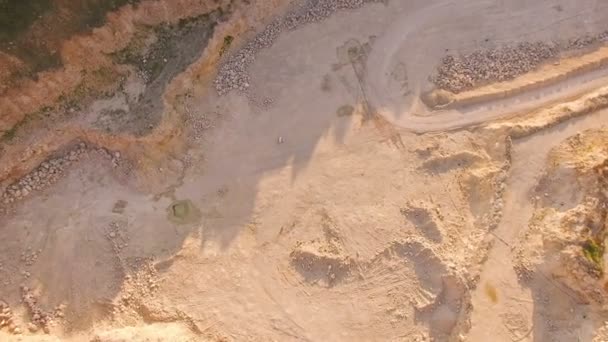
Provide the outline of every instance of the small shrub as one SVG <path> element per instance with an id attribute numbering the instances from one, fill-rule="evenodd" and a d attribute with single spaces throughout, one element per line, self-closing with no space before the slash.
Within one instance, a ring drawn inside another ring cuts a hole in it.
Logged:
<path id="1" fill-rule="evenodd" d="M 586 258 L 590 261 L 597 265 L 601 269 L 603 269 L 603 262 L 604 246 L 600 243 L 594 240 L 590 239 L 583 245 L 583 253 Z"/>
<path id="2" fill-rule="evenodd" d="M 234 39 L 234 37 L 230 35 L 226 35 L 228 36 L 225 36 L 223 42 L 220 52 L 220 56 L 224 54 L 230 47 Z"/>

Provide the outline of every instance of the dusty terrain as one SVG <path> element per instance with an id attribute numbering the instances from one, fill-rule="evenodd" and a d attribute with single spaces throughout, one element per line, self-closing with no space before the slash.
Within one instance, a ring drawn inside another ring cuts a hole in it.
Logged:
<path id="1" fill-rule="evenodd" d="M 0 53 L 0 341 L 12 341 L 608 341 L 608 252 L 608 71 L 607 67 L 608 4 L 594 0 L 501 1 L 221 0 L 62 1 L 48 0 L 31 7 L 0 1 L 3 10 L 35 14 L 16 22 L 3 13 Z"/>

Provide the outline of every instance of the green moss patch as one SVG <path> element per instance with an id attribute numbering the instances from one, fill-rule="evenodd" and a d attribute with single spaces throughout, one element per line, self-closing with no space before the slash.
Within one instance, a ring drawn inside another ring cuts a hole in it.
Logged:
<path id="1" fill-rule="evenodd" d="M 603 269 L 603 257 L 605 248 L 604 248 L 603 244 L 596 241 L 589 239 L 583 246 L 583 253 L 585 257 L 596 265 L 601 269 Z"/>
<path id="2" fill-rule="evenodd" d="M 228 35 L 224 37 L 224 38 L 222 46 L 220 50 L 220 56 L 226 53 L 226 52 L 230 47 L 233 41 L 234 41 L 234 37 L 230 35 Z"/>
<path id="3" fill-rule="evenodd" d="M 191 200 L 179 200 L 172 203 L 167 209 L 167 216 L 170 221 L 177 224 L 182 224 L 195 223 L 199 221 L 201 217 L 201 214 L 198 208 L 195 207 Z"/>

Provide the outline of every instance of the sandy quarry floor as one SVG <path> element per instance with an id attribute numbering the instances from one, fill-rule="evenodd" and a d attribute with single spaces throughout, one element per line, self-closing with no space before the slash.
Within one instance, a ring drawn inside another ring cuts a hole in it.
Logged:
<path id="1" fill-rule="evenodd" d="M 101 97 L 86 98 L 68 119 L 31 124 L 3 144 L 2 190 L 6 197 L 0 221 L 0 341 L 17 341 L 608 341 L 608 277 L 603 273 L 608 257 L 604 252 L 608 228 L 608 108 L 607 70 L 603 65 L 528 91 L 489 99 L 478 104 L 432 110 L 420 98 L 434 87 L 430 79 L 445 54 L 464 54 L 521 42 L 554 41 L 596 35 L 608 30 L 608 4 L 594 0 L 498 1 L 409 1 L 388 0 L 337 11 L 325 19 L 282 30 L 246 61 L 247 86 L 217 94 L 216 72 L 271 23 L 295 8 L 283 1 L 243 3 L 214 26 L 205 20 L 172 26 L 151 36 L 128 33 L 153 52 L 145 57 L 162 64 L 159 70 L 140 67 Z M 48 100 L 31 97 L 8 107 L 16 113 Z M 9 185 L 26 178 L 17 197 Z M 584 54 L 604 44 L 600 42 L 574 53 Z M 185 17 L 178 7 L 161 13 Z M 139 27 L 120 16 L 123 27 Z M 558 66 L 560 56 L 544 64 Z"/>

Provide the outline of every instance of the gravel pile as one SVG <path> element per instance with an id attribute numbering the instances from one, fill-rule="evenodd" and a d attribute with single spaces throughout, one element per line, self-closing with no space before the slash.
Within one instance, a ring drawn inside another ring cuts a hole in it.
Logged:
<path id="1" fill-rule="evenodd" d="M 448 55 L 442 59 L 435 76 L 432 77 L 432 81 L 438 88 L 458 93 L 491 81 L 503 81 L 508 80 L 537 68 L 542 63 L 556 56 L 559 50 L 557 46 L 541 42 L 530 43 L 525 42 L 512 46 L 508 46 L 481 51 L 476 51 L 472 53 L 458 56 Z"/>
<path id="2" fill-rule="evenodd" d="M 34 264 L 38 258 L 40 253 L 41 253 L 41 249 L 36 250 L 32 250 L 31 247 L 27 247 L 27 249 L 21 253 L 21 257 L 20 258 L 23 263 L 25 263 L 26 266 L 30 266 Z"/>
<path id="3" fill-rule="evenodd" d="M 71 165 L 77 162 L 89 152 L 85 143 L 80 143 L 74 148 L 66 153 L 62 156 L 48 160 L 42 163 L 34 170 L 13 184 L 7 187 L 0 197 L 0 202 L 6 205 L 26 197 L 35 191 L 42 190 L 55 183 L 63 174 L 66 169 Z M 97 152 L 107 159 L 111 160 L 113 166 L 118 167 L 121 157 L 119 152 L 112 153 L 100 147 Z"/>
<path id="4" fill-rule="evenodd" d="M 128 243 L 129 237 L 125 232 L 126 224 L 121 222 L 111 222 L 107 230 L 106 234 L 106 238 L 110 241 L 111 245 L 116 257 L 119 264 L 118 266 L 125 270 L 126 265 L 126 261 L 122 258 L 121 252 L 124 248 L 128 247 Z"/>
<path id="5" fill-rule="evenodd" d="M 581 49 L 589 46 L 593 44 L 602 43 L 608 41 L 608 31 L 606 31 L 596 35 L 589 35 L 570 40 L 562 45 L 562 49 L 567 50 Z"/>
<path id="6" fill-rule="evenodd" d="M 438 88 L 457 93 L 491 82 L 509 80 L 533 70 L 549 60 L 558 56 L 560 52 L 573 51 L 591 46 L 591 45 L 608 41 L 608 32 L 604 32 L 597 35 L 582 37 L 559 43 L 525 42 L 514 45 L 485 50 L 457 56 L 453 55 L 448 55 L 442 59 L 436 73 L 431 79 Z"/>
<path id="7" fill-rule="evenodd" d="M 219 69 L 214 85 L 219 95 L 223 95 L 232 90 L 237 90 L 243 92 L 247 91 L 250 86 L 250 78 L 247 72 L 248 68 L 255 59 L 255 55 L 262 49 L 270 47 L 278 37 L 282 30 L 292 30 L 302 25 L 321 21 L 327 18 L 338 10 L 351 9 L 357 9 L 367 3 L 381 2 L 383 0 L 309 0 L 282 18 L 278 18 L 273 21 L 261 32 L 252 40 L 235 53 L 229 56 Z"/>
<path id="8" fill-rule="evenodd" d="M 214 120 L 220 116 L 219 112 L 205 113 L 201 114 L 193 111 L 186 107 L 185 110 L 185 120 L 188 124 L 191 129 L 188 133 L 191 138 L 197 141 L 201 140 L 205 135 L 208 130 L 214 127 Z"/>
<path id="9" fill-rule="evenodd" d="M 587 36 L 571 40 L 560 45 L 538 42 L 530 43 L 526 42 L 515 45 L 475 52 L 467 55 L 458 56 L 448 55 L 442 61 L 436 74 L 431 78 L 437 87 L 457 93 L 491 81 L 505 81 L 532 70 L 548 60 L 555 57 L 561 49 L 579 49 L 600 42 L 608 40 L 608 31 L 594 36 Z M 219 68 L 214 84 L 219 95 L 224 95 L 230 91 L 235 90 L 245 92 L 249 89 L 251 80 L 248 74 L 248 69 L 255 59 L 256 54 L 262 49 L 270 47 L 283 30 L 293 30 L 303 25 L 322 21 L 330 16 L 338 10 L 357 9 L 368 3 L 382 2 L 382 0 L 308 0 L 282 18 L 278 18 L 271 22 L 263 31 L 237 51 L 229 56 Z"/>
<path id="10" fill-rule="evenodd" d="M 9 186 L 2 195 L 2 203 L 7 204 L 12 203 L 17 200 L 24 198 L 34 191 L 43 189 L 56 182 L 67 167 L 80 159 L 82 155 L 86 153 L 86 145 L 83 142 L 74 149 L 66 153 L 64 156 L 48 160 L 40 164 L 40 166 L 17 182 Z"/>
<path id="11" fill-rule="evenodd" d="M 15 322 L 13 313 L 8 304 L 0 300 L 0 328 L 7 327 L 8 331 L 14 334 L 21 334 L 22 332 L 21 330 Z"/>
<path id="12" fill-rule="evenodd" d="M 33 294 L 32 290 L 25 286 L 22 286 L 22 300 L 27 307 L 31 315 L 31 320 L 33 325 L 32 328 L 27 327 L 31 331 L 36 329 L 34 327 L 42 328 L 45 333 L 49 333 L 49 328 L 52 322 L 52 315 L 41 310 L 38 304 L 37 297 Z"/>
<path id="13" fill-rule="evenodd" d="M 114 313 L 121 313 L 128 312 L 139 307 L 155 294 L 159 288 L 160 284 L 158 280 L 158 273 L 153 264 L 153 260 L 145 260 L 143 264 L 139 265 L 137 271 L 126 273 L 122 287 L 121 294 L 114 303 L 113 307 Z"/>

